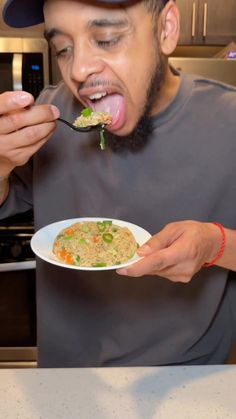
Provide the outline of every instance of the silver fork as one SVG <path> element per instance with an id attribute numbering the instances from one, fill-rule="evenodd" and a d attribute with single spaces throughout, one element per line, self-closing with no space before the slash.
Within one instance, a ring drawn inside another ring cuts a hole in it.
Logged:
<path id="1" fill-rule="evenodd" d="M 103 124 L 89 125 L 85 127 L 77 127 L 71 123 L 61 118 L 57 118 L 57 120 L 65 124 L 75 131 L 80 132 L 88 132 L 95 129 L 100 130 L 98 129 L 103 129 L 105 125 Z"/>

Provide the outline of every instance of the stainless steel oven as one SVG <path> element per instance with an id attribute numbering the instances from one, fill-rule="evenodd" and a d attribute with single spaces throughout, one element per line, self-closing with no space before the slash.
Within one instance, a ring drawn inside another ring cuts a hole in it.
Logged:
<path id="1" fill-rule="evenodd" d="M 24 90 L 32 93 L 35 98 L 39 95 L 40 91 L 49 83 L 49 60 L 48 45 L 46 40 L 42 38 L 20 38 L 0 37 L 0 92 L 16 90 Z"/>
<path id="2" fill-rule="evenodd" d="M 36 301 L 35 266 L 35 257 L 30 247 L 30 241 L 34 231 L 32 211 L 0 221 L 0 368 L 8 367 L 35 367 L 37 363 L 36 332 Z"/>

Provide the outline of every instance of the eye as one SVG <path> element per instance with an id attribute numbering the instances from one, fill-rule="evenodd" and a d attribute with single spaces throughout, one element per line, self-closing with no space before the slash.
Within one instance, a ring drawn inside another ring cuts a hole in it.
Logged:
<path id="1" fill-rule="evenodd" d="M 55 53 L 55 54 L 57 58 L 64 57 L 65 57 L 71 53 L 72 51 L 72 46 L 68 46 L 58 50 L 56 48 Z"/>
<path id="2" fill-rule="evenodd" d="M 98 40 L 100 39 L 96 40 L 96 45 L 97 43 L 98 47 L 106 49 L 107 48 L 108 48 L 112 47 L 116 45 L 120 42 L 121 38 L 121 36 L 116 36 L 118 37 L 114 37 L 110 39 Z"/>

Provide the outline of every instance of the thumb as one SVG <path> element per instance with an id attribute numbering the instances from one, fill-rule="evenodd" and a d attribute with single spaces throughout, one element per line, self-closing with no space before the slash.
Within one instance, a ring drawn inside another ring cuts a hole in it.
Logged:
<path id="1" fill-rule="evenodd" d="M 146 256 L 151 254 L 156 251 L 163 249 L 166 247 L 167 247 L 167 239 L 162 233 L 161 231 L 153 236 L 145 243 L 138 249 L 137 253 L 141 256 Z"/>
<path id="2" fill-rule="evenodd" d="M 140 256 L 146 256 L 152 254 L 153 252 L 161 250 L 167 248 L 174 242 L 182 235 L 182 230 L 178 227 L 180 227 L 180 223 L 172 223 L 167 225 L 161 230 L 161 231 L 154 235 L 142 246 L 140 248 L 137 252 Z"/>

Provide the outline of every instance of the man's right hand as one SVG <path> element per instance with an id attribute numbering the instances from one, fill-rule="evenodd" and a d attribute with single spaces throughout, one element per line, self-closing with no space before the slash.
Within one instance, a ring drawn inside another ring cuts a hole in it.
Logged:
<path id="1" fill-rule="evenodd" d="M 15 166 L 20 166 L 26 163 L 33 154 L 39 150 L 51 136 L 56 126 L 56 120 L 59 116 L 59 111 L 54 105 L 34 105 L 34 99 L 32 95 L 26 92 L 18 91 L 13 92 L 7 92 L 0 94 L 0 179 L 7 178 Z"/>

